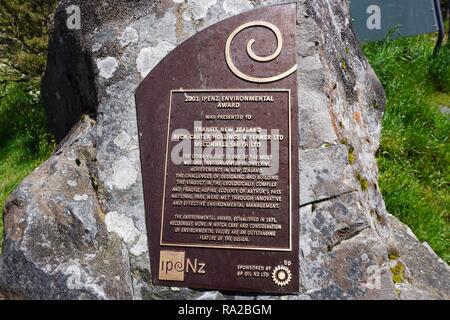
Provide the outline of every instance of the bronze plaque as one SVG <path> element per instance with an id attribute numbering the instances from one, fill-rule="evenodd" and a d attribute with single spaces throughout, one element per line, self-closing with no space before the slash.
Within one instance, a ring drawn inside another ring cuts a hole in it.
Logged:
<path id="1" fill-rule="evenodd" d="M 298 244 L 299 240 L 298 183 L 298 141 L 296 39 L 296 5 L 291 3 L 258 9 L 227 19 L 200 32 L 180 45 L 156 66 L 137 89 L 136 98 L 146 215 L 153 283 L 157 285 L 236 291 L 268 293 L 296 293 L 299 288 Z"/>

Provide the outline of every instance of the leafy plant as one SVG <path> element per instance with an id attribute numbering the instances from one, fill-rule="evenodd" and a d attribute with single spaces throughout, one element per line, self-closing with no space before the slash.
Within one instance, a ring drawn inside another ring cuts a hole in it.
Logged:
<path id="1" fill-rule="evenodd" d="M 52 14 L 54 10 L 57 0 L 2 0 L 0 4 L 0 64 L 6 65 L 8 68 L 0 68 L 0 79 L 3 78 L 3 81 L 31 81 L 38 83 L 45 67 L 49 29 Z"/>

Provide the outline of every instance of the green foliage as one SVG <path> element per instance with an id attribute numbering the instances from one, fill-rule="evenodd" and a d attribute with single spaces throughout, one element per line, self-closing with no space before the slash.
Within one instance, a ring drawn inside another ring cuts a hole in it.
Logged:
<path id="1" fill-rule="evenodd" d="M 450 145 L 449 141 L 450 129 L 450 119 L 439 111 L 440 102 L 450 101 L 450 48 L 443 48 L 438 56 L 433 56 L 434 42 L 429 35 L 395 40 L 388 39 L 384 42 L 365 45 L 364 50 L 372 66 L 375 70 L 385 88 L 388 101 L 383 121 L 381 147 L 378 156 L 380 171 L 380 186 L 385 199 L 388 211 L 396 216 L 413 230 L 421 241 L 427 241 L 430 245 L 445 261 L 450 262 L 450 195 L 449 191 L 450 181 Z"/>
<path id="2" fill-rule="evenodd" d="M 446 45 L 439 52 L 437 56 L 432 59 L 430 67 L 430 79 L 437 91 L 450 92 L 450 46 Z"/>
<path id="3" fill-rule="evenodd" d="M 0 102 L 0 148 L 14 137 L 19 136 L 27 141 L 26 145 L 30 154 L 37 154 L 40 142 L 46 140 L 51 140 L 46 129 L 46 121 L 44 111 L 39 102 L 39 92 L 30 90 L 27 93 L 24 88 L 19 84 L 12 82 L 7 85 L 3 96 Z"/>
<path id="4" fill-rule="evenodd" d="M 45 66 L 48 40 L 49 28 L 52 13 L 58 0 L 2 0 L 0 7 L 0 62 L 8 66 L 8 68 L 0 68 L 0 78 L 17 80 L 21 79 L 37 82 L 42 74 Z"/>

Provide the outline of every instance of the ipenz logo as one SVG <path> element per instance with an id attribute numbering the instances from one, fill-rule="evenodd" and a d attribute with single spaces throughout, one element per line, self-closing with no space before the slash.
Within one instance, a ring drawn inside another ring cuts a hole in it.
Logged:
<path id="1" fill-rule="evenodd" d="M 178 281 L 183 282 L 185 274 L 189 273 L 198 274 L 206 274 L 206 263 L 199 261 L 196 257 L 195 259 L 187 258 L 184 251 L 161 251 L 160 254 L 159 275 L 158 278 L 160 280 L 173 281 Z"/>

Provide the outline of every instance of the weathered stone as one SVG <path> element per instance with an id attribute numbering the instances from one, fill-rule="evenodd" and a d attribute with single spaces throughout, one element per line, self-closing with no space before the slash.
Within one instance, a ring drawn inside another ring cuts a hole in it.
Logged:
<path id="1" fill-rule="evenodd" d="M 386 262 L 386 249 L 379 237 L 370 227 L 368 219 L 361 205 L 358 192 L 354 192 L 336 198 L 315 204 L 302 207 L 300 215 L 300 230 L 303 237 L 300 243 L 301 255 L 300 262 L 302 286 L 308 294 L 315 298 L 327 299 L 370 298 L 394 298 L 394 290 Z"/>
<path id="2" fill-rule="evenodd" d="M 55 155 L 32 173 L 10 197 L 4 211 L 5 233 L 5 240 L 2 257 L 0 261 L 0 291 L 10 292 L 20 297 L 36 299 L 126 299 L 132 297 L 127 252 L 119 238 L 109 236 L 104 223 L 104 214 L 100 207 L 93 182 L 96 178 L 96 173 L 92 169 L 96 160 L 95 137 L 95 122 L 86 117 L 75 127 L 62 147 L 56 151 Z"/>
<path id="3" fill-rule="evenodd" d="M 197 291 L 185 288 L 156 287 L 152 285 L 145 223 L 134 95 L 136 87 L 158 62 L 176 46 L 199 31 L 223 19 L 249 9 L 289 1 L 275 0 L 236 1 L 232 0 L 137 0 L 132 2 L 116 0 L 61 0 L 55 19 L 55 25 L 50 44 L 48 65 L 42 86 L 42 93 L 52 130 L 61 141 L 84 113 L 90 114 L 96 121 L 85 117 L 65 139 L 56 153 L 24 181 L 8 200 L 5 210 L 5 241 L 0 263 L 0 298 L 179 299 L 366 299 L 450 298 L 448 268 L 426 247 L 408 233 L 403 225 L 388 216 L 377 184 L 378 176 L 375 154 L 379 147 L 382 114 L 385 102 L 383 89 L 363 55 L 351 29 L 347 2 L 299 0 L 297 34 L 300 137 L 300 291 L 298 295 L 281 296 L 251 295 L 225 295 L 219 292 Z M 78 3 L 83 14 L 81 30 L 69 30 L 65 27 L 67 16 L 65 7 Z M 391 268 L 404 265 L 406 283 L 395 283 Z M 395 261 L 387 258 L 392 251 L 401 253 Z"/>
<path id="4" fill-rule="evenodd" d="M 450 267 L 440 258 L 436 255 L 426 242 L 422 243 L 416 238 L 410 229 L 393 216 L 389 215 L 388 219 L 394 235 L 398 250 L 396 254 L 406 266 L 408 273 L 408 277 L 398 288 L 400 291 L 400 298 L 427 299 L 450 299 Z"/>
<path id="5" fill-rule="evenodd" d="M 300 194 L 300 205 L 304 205 L 313 202 L 322 200 L 357 190 L 355 178 L 352 174 L 352 168 L 348 163 L 347 154 L 348 152 L 345 146 L 340 145 L 336 146 L 309 150 L 300 152 L 300 179 L 301 183 Z"/>

